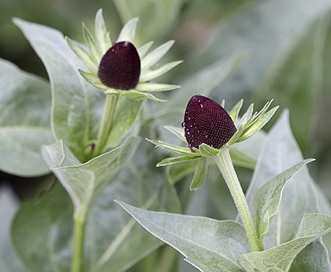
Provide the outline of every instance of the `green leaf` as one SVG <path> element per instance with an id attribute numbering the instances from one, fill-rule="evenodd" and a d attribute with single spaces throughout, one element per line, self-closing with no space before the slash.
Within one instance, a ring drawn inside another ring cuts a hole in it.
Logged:
<path id="1" fill-rule="evenodd" d="M 271 225 L 270 231 L 266 237 L 265 246 L 269 248 L 281 243 L 288 241 L 294 234 L 305 213 L 314 212 L 318 212 L 318 201 L 314 182 L 309 175 L 307 168 L 305 167 L 293 177 L 288 185 L 284 189 L 279 209 L 279 216 L 275 217 Z M 295 164 L 303 160 L 300 150 L 296 143 L 291 131 L 288 118 L 289 118 L 288 111 L 285 111 L 270 131 L 263 146 L 261 154 L 256 166 L 253 177 L 247 192 L 247 200 L 252 207 L 252 201 L 255 194 L 265 183 Z"/>
<path id="2" fill-rule="evenodd" d="M 85 156 L 84 151 L 90 139 L 95 139 L 98 129 L 102 106 L 104 99 L 103 93 L 98 91 L 83 79 L 77 69 L 86 70 L 83 65 L 75 54 L 71 50 L 67 44 L 62 34 L 56 30 L 36 24 L 27 22 L 19 19 L 14 19 L 15 24 L 21 29 L 28 40 L 45 65 L 50 79 L 52 92 L 52 126 L 53 132 L 57 139 L 62 139 L 77 158 L 81 161 L 85 161 Z"/>
<path id="3" fill-rule="evenodd" d="M 154 148 L 150 143 L 143 141 L 139 146 L 134 156 L 126 163 L 126 167 L 122 168 L 114 178 L 112 182 L 107 183 L 105 187 L 97 198 L 92 204 L 87 227 L 87 255 L 86 260 L 88 265 L 86 271 L 100 272 L 117 271 L 125 271 L 152 251 L 159 247 L 162 243 L 161 241 L 152 236 L 139 226 L 124 210 L 114 203 L 113 199 L 119 199 L 145 209 L 149 208 L 157 210 L 180 213 L 180 204 L 175 190 L 167 181 L 163 169 L 156 171 L 151 171 L 146 165 L 153 166 L 155 159 L 151 154 Z"/>
<path id="4" fill-rule="evenodd" d="M 291 264 L 300 251 L 310 244 L 315 239 L 325 234 L 331 230 L 331 217 L 323 214 L 306 214 L 303 218 L 295 238 L 292 240 L 270 249 L 260 252 L 252 252 L 241 256 L 240 264 L 249 272 L 264 271 L 275 271 L 273 269 L 279 269 L 277 271 L 289 271 Z M 321 267 L 326 265 L 324 262 Z"/>
<path id="5" fill-rule="evenodd" d="M 250 247 L 243 226 L 233 221 L 219 221 L 209 218 L 172 214 L 161 212 L 154 212 L 136 208 L 120 201 L 115 201 L 120 205 L 148 231 L 173 247 L 184 255 L 187 261 L 202 271 L 233 271 L 244 271 L 238 263 L 239 256 L 250 251 Z"/>
<path id="6" fill-rule="evenodd" d="M 292 272 L 328 272 L 330 271 L 328 263 L 329 263 L 329 255 L 324 246 L 321 242 L 321 237 L 311 243 L 303 249 L 300 253 L 296 258 L 289 271 Z"/>
<path id="7" fill-rule="evenodd" d="M 72 232 L 72 205 L 69 197 L 61 185 L 57 181 L 53 188 L 44 194 L 38 202 L 28 203 L 23 204 L 13 220 L 12 227 L 12 241 L 18 254 L 28 271 L 39 271 L 52 272 L 69 271 L 70 263 L 71 238 Z"/>
<path id="8" fill-rule="evenodd" d="M 83 164 L 78 161 L 70 151 L 63 141 L 59 141 L 52 145 L 42 147 L 45 160 L 50 167 L 52 171 L 57 177 L 69 194 L 74 205 L 76 214 L 81 211 L 85 211 L 92 200 L 107 181 L 109 181 L 124 164 L 129 157 L 134 153 L 139 141 L 137 138 L 129 138 L 124 144 L 97 157 Z"/>
<path id="9" fill-rule="evenodd" d="M 270 230 L 266 235 L 264 241 L 264 245 L 266 249 L 275 247 L 287 242 L 293 238 L 297 232 L 297 228 L 306 213 L 314 213 L 319 212 L 319 202 L 324 203 L 324 196 L 318 193 L 317 185 L 313 181 L 308 172 L 307 167 L 303 167 L 302 170 L 292 177 L 291 182 L 283 189 L 282 200 L 278 209 L 277 217 L 275 216 L 270 226 Z M 248 202 L 251 206 L 254 195 L 263 184 L 293 165 L 303 160 L 299 147 L 297 145 L 290 129 L 288 112 L 285 111 L 274 126 L 270 131 L 266 139 L 261 153 L 255 169 L 254 174 L 246 195 Z M 322 267 L 330 265 L 327 262 L 322 265 Z"/>
<path id="10" fill-rule="evenodd" d="M 43 160 L 40 150 L 41 146 L 45 144 L 49 144 L 54 141 L 50 125 L 50 111 L 51 105 L 50 86 L 45 80 L 19 70 L 16 66 L 4 60 L 0 59 L 0 89 L 1 93 L 0 98 L 0 170 L 14 175 L 27 177 L 43 175 L 49 173 L 49 169 Z"/>
<path id="11" fill-rule="evenodd" d="M 263 245 L 263 241 L 264 237 L 269 230 L 270 223 L 278 211 L 281 200 L 283 190 L 286 185 L 290 180 L 300 169 L 313 160 L 305 160 L 300 162 L 276 176 L 262 186 L 255 194 L 253 200 L 253 204 L 255 215 L 255 219 L 256 225 L 258 232 L 260 244 Z"/>
<path id="12" fill-rule="evenodd" d="M 195 169 L 194 174 L 192 181 L 190 185 L 190 190 L 197 190 L 203 183 L 206 177 L 208 169 L 208 158 L 203 157 L 198 159 Z"/>
<path id="13" fill-rule="evenodd" d="M 86 227 L 85 248 L 85 271 L 97 272 L 120 271 L 125 271 L 152 251 L 161 246 L 162 242 L 151 236 L 145 231 L 124 211 L 114 203 L 113 198 L 129 201 L 135 205 L 142 207 L 180 213 L 180 204 L 174 188 L 168 184 L 162 171 L 151 171 L 143 166 L 153 164 L 154 158 L 150 156 L 153 146 L 146 142 L 139 145 L 134 157 L 127 161 L 112 179 L 112 182 L 108 182 L 94 199 L 91 204 Z M 12 234 L 16 250 L 30 271 L 61 272 L 70 271 L 70 263 L 72 248 L 72 236 L 73 228 L 72 215 L 73 211 L 72 200 L 58 181 L 51 190 L 45 193 L 39 201 L 23 204 L 14 221 L 12 229 Z M 63 161 L 63 167 L 74 168 L 69 166 L 75 164 L 77 160 L 70 161 L 66 156 Z M 60 159 L 63 152 L 54 153 L 54 161 Z M 113 163 L 116 168 L 121 162 L 120 160 Z M 100 166 L 109 162 L 99 160 Z M 105 178 L 109 173 L 105 171 Z M 11 271 L 21 271 L 19 270 L 7 270 Z"/>
<path id="14" fill-rule="evenodd" d="M 4 271 L 9 271 L 22 272 L 26 271 L 23 266 L 22 263 L 17 254 L 14 250 L 13 244 L 10 238 L 11 223 L 16 213 L 20 203 L 17 199 L 17 197 L 9 186 L 2 184 L 0 192 L 0 207 L 2 208 L 2 212 L 0 214 L 0 220 L 1 224 L 0 233 L 0 257 L 1 269 Z"/>

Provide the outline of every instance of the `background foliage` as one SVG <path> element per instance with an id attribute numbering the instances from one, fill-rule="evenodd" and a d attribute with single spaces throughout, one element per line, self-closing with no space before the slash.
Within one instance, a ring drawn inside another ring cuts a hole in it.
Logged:
<path id="1" fill-rule="evenodd" d="M 330 174 L 331 160 L 331 123 L 326 120 L 330 106 L 331 73 L 331 29 L 330 18 L 331 2 L 327 0 L 310 1 L 306 0 L 233 1 L 213 0 L 197 1 L 160 0 L 84 1 L 57 1 L 33 0 L 29 1 L 1 0 L 0 5 L 0 57 L 16 64 L 19 68 L 36 76 L 22 72 L 9 63 L 3 62 L 0 67 L 0 91 L 12 85 L 18 92 L 0 95 L 0 167 L 1 171 L 0 204 L 1 209 L 0 248 L 0 262 L 5 271 L 24 271 L 12 249 L 9 232 L 11 219 L 21 205 L 20 213 L 26 213 L 22 222 L 14 222 L 18 225 L 35 223 L 36 233 L 41 225 L 52 221 L 52 217 L 57 219 L 52 233 L 43 233 L 54 242 L 58 234 L 64 236 L 58 241 L 66 241 L 68 233 L 60 233 L 58 229 L 69 229 L 63 226 L 69 222 L 71 206 L 62 188 L 56 187 L 37 202 L 25 202 L 39 199 L 40 193 L 52 186 L 53 176 L 48 173 L 46 165 L 39 161 L 34 165 L 7 165 L 9 154 L 20 159 L 25 153 L 21 146 L 15 150 L 9 149 L 10 141 L 19 142 L 28 135 L 35 141 L 37 154 L 39 143 L 48 144 L 53 142 L 48 116 L 37 114 L 50 107 L 49 76 L 40 60 L 20 31 L 12 22 L 12 16 L 49 26 L 81 42 L 81 21 L 91 26 L 96 12 L 101 7 L 112 35 L 116 35 L 124 22 L 135 16 L 140 18 L 137 31 L 138 45 L 150 40 L 161 43 L 170 39 L 177 41 L 167 57 L 172 60 L 183 59 L 183 64 L 164 77 L 171 83 L 180 84 L 182 88 L 167 94 L 167 104 L 149 104 L 145 110 L 141 133 L 143 137 L 166 139 L 171 142 L 163 125 L 179 126 L 182 121 L 184 108 L 190 96 L 198 93 L 208 95 L 219 101 L 225 99 L 229 110 L 239 98 L 244 98 L 246 107 L 253 101 L 258 109 L 267 100 L 274 98 L 274 104 L 281 106 L 278 115 L 286 108 L 290 108 L 290 122 L 293 133 L 305 158 L 312 157 L 317 160 L 309 166 L 310 172 L 328 198 L 331 198 Z M 129 168 L 117 174 L 115 182 L 108 185 L 95 203 L 90 220 L 97 218 L 112 218 L 120 210 L 112 203 L 113 195 L 122 200 L 142 204 L 156 190 L 163 201 L 150 209 L 179 211 L 181 206 L 185 214 L 204 215 L 219 219 L 236 218 L 236 212 L 226 189 L 220 182 L 212 182 L 220 178 L 214 170 L 209 171 L 208 181 L 198 192 L 188 192 L 188 183 L 181 179 L 184 173 L 162 169 L 155 169 L 155 164 L 165 154 L 144 142 L 136 152 Z M 131 269 L 135 271 L 148 271 L 148 265 L 162 262 L 161 255 L 167 260 L 176 259 L 176 255 L 169 248 L 162 248 Z M 146 250 L 138 257 L 132 253 L 130 266 L 160 245 L 146 233 Z M 60 252 L 62 264 L 69 262 L 65 244 L 54 244 L 54 252 Z M 238 167 L 241 180 L 247 184 L 251 180 L 252 170 Z M 91 237 L 89 247 L 98 245 L 101 252 L 107 245 L 102 243 L 104 237 Z M 31 217 L 28 212 L 39 211 L 41 215 L 48 206 L 52 209 L 51 219 L 46 216 Z M 166 175 L 174 182 L 180 180 L 175 187 L 179 195 L 180 205 L 171 187 L 167 187 Z M 21 113 L 4 106 L 14 100 L 16 106 L 21 105 Z M 103 219 L 101 227 L 106 230 L 110 219 Z M 192 271 L 180 262 L 180 271 Z M 115 227 L 119 232 L 122 227 L 120 219 Z M 11 72 L 20 74 L 20 79 L 11 77 Z M 123 193 L 123 188 L 132 187 L 132 191 Z M 16 126 L 14 131 L 8 129 L 8 124 Z M 251 155 L 256 159 L 258 152 L 257 148 Z M 91 256 L 90 264 L 94 263 L 93 258 L 99 254 L 96 250 L 95 256 Z M 22 234 L 18 240 L 30 238 Z M 143 233 L 136 225 L 136 233 Z M 53 260 L 57 269 L 59 260 Z M 326 247 L 331 248 L 331 243 L 326 242 Z M 16 88 L 21 84 L 27 88 Z M 30 92 L 28 86 L 37 92 Z M 33 170 L 28 174 L 24 169 Z M 44 204 L 45 198 L 51 201 Z M 93 228 L 87 232 L 93 234 Z"/>

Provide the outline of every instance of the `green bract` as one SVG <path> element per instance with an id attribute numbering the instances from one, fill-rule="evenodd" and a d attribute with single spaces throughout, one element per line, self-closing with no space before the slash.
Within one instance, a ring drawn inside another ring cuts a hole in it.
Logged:
<path id="1" fill-rule="evenodd" d="M 113 45 L 106 27 L 102 13 L 102 10 L 98 10 L 95 20 L 95 32 L 93 36 L 89 29 L 83 24 L 82 30 L 86 46 L 82 45 L 67 38 L 68 45 L 82 61 L 85 65 L 89 72 L 80 70 L 79 71 L 83 78 L 97 88 L 103 90 L 106 94 L 126 96 L 127 97 L 134 100 L 140 100 L 147 98 L 159 101 L 164 101 L 147 92 L 169 91 L 180 87 L 175 85 L 150 82 L 170 70 L 182 62 L 183 61 L 175 61 L 159 66 L 156 69 L 155 67 L 159 60 L 167 53 L 174 43 L 174 41 L 169 41 L 159 46 L 150 52 L 148 52 L 153 43 L 152 41 L 136 48 L 141 62 L 141 71 L 138 83 L 133 89 L 126 90 L 124 91 L 119 89 L 111 88 L 103 84 L 98 76 L 98 70 L 100 62 L 106 52 Z M 138 20 L 139 19 L 135 18 L 127 22 L 122 29 L 115 43 L 126 41 L 134 44 L 135 33 Z"/>
<path id="2" fill-rule="evenodd" d="M 261 129 L 270 119 L 274 114 L 278 107 L 278 106 L 268 110 L 272 102 L 272 101 L 267 102 L 263 108 L 258 112 L 253 113 L 253 104 L 250 105 L 240 120 L 238 117 L 243 104 L 243 100 L 240 100 L 232 109 L 229 114 L 236 126 L 237 130 L 230 140 L 223 146 L 219 150 L 206 144 L 202 144 L 197 148 L 193 148 L 194 152 L 192 152 L 190 148 L 186 147 L 173 145 L 159 140 L 154 140 L 146 139 L 157 147 L 161 147 L 180 156 L 177 156 L 164 159 L 157 164 L 157 167 L 181 163 L 193 160 L 197 160 L 195 171 L 195 175 L 193 176 L 193 180 L 190 187 L 191 190 L 200 188 L 207 173 L 208 164 L 206 158 L 215 156 L 224 149 L 228 148 L 234 144 L 248 139 Z M 186 141 L 183 128 L 168 126 L 164 127 L 184 142 L 186 143 Z M 221 105 L 224 106 L 224 101 Z"/>

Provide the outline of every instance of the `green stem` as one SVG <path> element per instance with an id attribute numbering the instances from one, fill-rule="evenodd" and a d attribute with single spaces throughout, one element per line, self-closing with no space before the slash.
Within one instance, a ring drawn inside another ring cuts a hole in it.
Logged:
<path id="1" fill-rule="evenodd" d="M 243 223 L 246 233 L 253 251 L 259 251 L 263 249 L 259 245 L 259 241 L 257 231 L 247 202 L 233 165 L 230 155 L 228 147 L 225 147 L 216 155 L 213 158 L 222 174 L 231 194 Z"/>
<path id="2" fill-rule="evenodd" d="M 74 217 L 74 235 L 73 248 L 73 252 L 71 268 L 71 272 L 80 272 L 84 271 L 84 249 L 85 235 L 85 231 L 87 215 L 86 213 L 82 213 Z"/>
<path id="3" fill-rule="evenodd" d="M 103 115 L 102 116 L 100 128 L 98 133 L 96 145 L 93 153 L 93 157 L 100 155 L 107 143 L 108 138 L 111 128 L 112 124 L 118 99 L 118 96 L 110 95 L 106 95 L 106 99 L 104 109 Z"/>

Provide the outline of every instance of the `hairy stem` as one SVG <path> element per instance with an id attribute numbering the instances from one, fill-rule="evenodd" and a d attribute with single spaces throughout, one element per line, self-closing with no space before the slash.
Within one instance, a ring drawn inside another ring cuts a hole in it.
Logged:
<path id="1" fill-rule="evenodd" d="M 231 194 L 243 223 L 248 238 L 253 251 L 259 251 L 263 249 L 259 245 L 258 234 L 247 202 L 233 165 L 230 155 L 228 147 L 225 147 L 216 155 L 213 158 L 221 173 L 222 174 Z"/>

